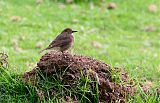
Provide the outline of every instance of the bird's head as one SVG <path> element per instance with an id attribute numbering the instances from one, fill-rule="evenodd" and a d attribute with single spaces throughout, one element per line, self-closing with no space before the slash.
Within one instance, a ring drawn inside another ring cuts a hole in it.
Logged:
<path id="1" fill-rule="evenodd" d="M 69 28 L 67 28 L 63 30 L 62 33 L 65 32 L 67 32 L 67 34 L 71 34 L 75 32 L 79 32 L 77 31 L 75 31 Z"/>

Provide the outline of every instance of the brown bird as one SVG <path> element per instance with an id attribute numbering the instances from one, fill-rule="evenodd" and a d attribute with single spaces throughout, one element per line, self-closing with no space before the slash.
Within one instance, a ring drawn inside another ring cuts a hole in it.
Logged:
<path id="1" fill-rule="evenodd" d="M 55 39 L 55 40 L 52 41 L 48 47 L 41 51 L 39 52 L 41 53 L 46 50 L 50 50 L 55 48 L 58 47 L 62 53 L 67 50 L 73 45 L 74 41 L 73 33 L 78 31 L 73 31 L 72 29 L 68 28 L 64 29 Z"/>

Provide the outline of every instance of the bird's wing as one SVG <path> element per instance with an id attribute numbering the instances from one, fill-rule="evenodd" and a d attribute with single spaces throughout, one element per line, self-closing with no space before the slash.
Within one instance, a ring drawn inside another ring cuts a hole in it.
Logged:
<path id="1" fill-rule="evenodd" d="M 71 42 L 72 42 L 71 38 L 70 37 L 66 37 L 62 39 L 61 37 L 61 40 L 57 40 L 53 42 L 55 43 L 49 45 L 52 45 L 54 47 L 61 47 L 70 43 Z"/>
<path id="2" fill-rule="evenodd" d="M 70 43 L 71 42 L 72 42 L 71 38 L 67 36 L 67 33 L 62 33 L 64 34 L 60 34 L 55 38 L 56 39 L 52 41 L 47 48 L 46 48 L 41 51 L 40 52 L 40 53 L 44 51 L 45 50 L 46 50 L 56 47 L 61 47 Z"/>
<path id="3" fill-rule="evenodd" d="M 60 34 L 55 38 L 54 42 L 55 41 L 60 40 L 64 40 L 67 36 L 67 32 L 64 32 Z"/>
<path id="4" fill-rule="evenodd" d="M 57 36 L 55 40 L 50 43 L 50 44 L 46 49 L 46 50 L 54 47 L 61 47 L 68 44 L 72 41 L 70 37 L 67 36 L 67 34 L 62 34 L 64 35 L 61 34 Z"/>

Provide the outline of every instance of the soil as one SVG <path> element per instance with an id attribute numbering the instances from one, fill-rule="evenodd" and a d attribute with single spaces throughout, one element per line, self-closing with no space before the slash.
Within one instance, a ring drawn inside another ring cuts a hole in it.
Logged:
<path id="1" fill-rule="evenodd" d="M 39 62 L 37 63 L 37 67 L 32 70 L 33 71 L 27 72 L 23 75 L 23 81 L 26 83 L 31 83 L 32 85 L 36 85 L 39 79 L 38 74 L 39 71 L 44 74 L 47 74 L 48 77 L 53 76 L 51 77 L 56 76 L 57 72 L 64 85 L 69 85 L 70 88 L 77 88 L 75 87 L 79 84 L 76 84 L 81 82 L 81 78 L 83 74 L 84 77 L 89 77 L 90 81 L 91 80 L 96 82 L 91 82 L 88 86 L 92 87 L 90 88 L 92 89 L 96 87 L 96 83 L 98 84 L 99 98 L 99 102 L 103 103 L 116 102 L 124 103 L 126 102 L 129 95 L 134 95 L 135 90 L 136 89 L 131 87 L 133 86 L 119 84 L 114 81 L 112 77 L 112 71 L 111 67 L 107 64 L 103 62 L 89 57 L 76 55 L 72 55 L 69 53 L 54 52 L 50 52 L 42 56 Z M 65 96 L 66 97 L 66 101 L 73 101 L 78 103 L 77 95 L 71 96 L 67 95 L 67 92 Z M 49 88 L 50 94 L 55 95 L 57 90 L 54 88 Z M 129 78 L 127 74 L 123 74 L 122 80 L 123 79 L 128 82 L 128 78 Z M 87 97 L 91 97 L 91 93 L 90 95 L 89 93 Z M 41 92 L 38 94 L 42 94 Z"/>

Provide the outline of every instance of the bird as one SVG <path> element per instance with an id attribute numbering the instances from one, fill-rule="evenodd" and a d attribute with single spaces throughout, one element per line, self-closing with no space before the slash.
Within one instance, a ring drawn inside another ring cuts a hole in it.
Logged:
<path id="1" fill-rule="evenodd" d="M 48 47 L 40 51 L 39 53 L 41 53 L 46 50 L 51 50 L 58 47 L 59 49 L 62 53 L 72 47 L 74 42 L 74 38 L 73 34 L 74 32 L 78 32 L 79 31 L 75 31 L 70 28 L 67 28 L 65 29 L 51 42 Z"/>

